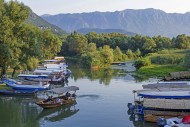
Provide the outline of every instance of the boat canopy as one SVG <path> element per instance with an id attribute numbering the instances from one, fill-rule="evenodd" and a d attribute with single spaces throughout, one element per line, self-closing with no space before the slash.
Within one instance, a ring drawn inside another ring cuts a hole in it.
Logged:
<path id="1" fill-rule="evenodd" d="M 70 86 L 66 87 L 63 87 L 57 88 L 50 90 L 58 94 L 62 94 L 67 92 L 79 90 L 79 87 L 75 86 Z"/>
<path id="2" fill-rule="evenodd" d="M 18 77 L 25 78 L 48 78 L 48 75 L 40 75 L 26 74 L 19 74 Z"/>
<path id="3" fill-rule="evenodd" d="M 139 96 L 146 98 L 164 98 L 173 99 L 171 98 L 175 99 L 190 98 L 190 91 L 141 91 L 143 92 L 139 92 L 138 95 Z"/>

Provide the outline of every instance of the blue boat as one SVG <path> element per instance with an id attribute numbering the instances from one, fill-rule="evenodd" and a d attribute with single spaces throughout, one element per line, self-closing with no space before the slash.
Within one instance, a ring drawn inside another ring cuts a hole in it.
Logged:
<path id="1" fill-rule="evenodd" d="M 35 91 L 41 91 L 49 89 L 50 85 L 48 82 L 17 82 L 16 80 L 10 79 L 3 79 L 2 81 L 8 86 L 15 90 L 20 90 Z"/>
<path id="2" fill-rule="evenodd" d="M 137 95 L 144 98 L 157 98 L 172 99 L 189 99 L 190 97 L 190 91 L 141 91 L 143 92 L 138 92 Z"/>

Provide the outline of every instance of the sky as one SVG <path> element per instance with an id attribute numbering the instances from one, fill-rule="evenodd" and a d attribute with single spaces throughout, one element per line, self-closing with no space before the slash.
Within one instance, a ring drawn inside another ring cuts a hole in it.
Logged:
<path id="1" fill-rule="evenodd" d="M 190 12 L 190 0 L 16 0 L 22 2 L 26 5 L 30 7 L 36 14 L 40 15 L 47 14 L 51 14 L 53 15 L 61 13 L 77 13 L 88 12 L 92 12 L 96 11 L 105 12 L 109 11 L 110 12 L 119 11 L 127 9 L 140 9 L 153 8 L 162 10 L 168 13 L 183 13 Z M 7 0 L 5 1 L 9 1 L 11 0 Z"/>

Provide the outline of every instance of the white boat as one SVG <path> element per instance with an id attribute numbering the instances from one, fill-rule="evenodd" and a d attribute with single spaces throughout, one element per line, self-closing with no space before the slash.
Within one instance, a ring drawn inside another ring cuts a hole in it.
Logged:
<path id="1" fill-rule="evenodd" d="M 146 110 L 160 110 L 177 111 L 190 111 L 190 91 L 141 91 L 143 92 L 139 92 L 138 91 L 137 96 L 142 100 L 140 101 L 145 111 Z"/>
<path id="2" fill-rule="evenodd" d="M 157 120 L 157 124 L 158 126 L 171 127 L 190 127 L 190 123 L 188 122 L 189 120 L 189 116 L 188 115 L 182 118 L 178 117 L 167 118 L 169 119 L 160 118 Z M 187 122 L 187 123 L 184 122 L 188 121 Z M 188 119 L 183 119 L 186 118 Z"/>
<path id="3" fill-rule="evenodd" d="M 50 78 L 49 75 L 42 75 L 28 74 L 20 74 L 19 73 L 18 78 L 34 81 L 47 81 L 45 82 L 50 81 L 52 80 Z"/>
<path id="4" fill-rule="evenodd" d="M 48 82 L 17 82 L 16 80 L 10 79 L 5 79 L 1 80 L 5 83 L 6 83 L 6 85 L 16 90 L 21 90 L 36 91 L 41 91 L 49 89 L 50 85 Z"/>
<path id="5" fill-rule="evenodd" d="M 30 74 L 19 74 L 18 77 L 24 79 L 32 81 L 38 81 L 53 82 L 51 83 L 56 82 L 61 82 L 65 80 L 65 76 L 61 73 L 56 74 L 54 73 L 55 74 L 50 74 L 46 75 L 42 74 L 43 75 L 38 75 L 32 74 L 34 75 Z"/>

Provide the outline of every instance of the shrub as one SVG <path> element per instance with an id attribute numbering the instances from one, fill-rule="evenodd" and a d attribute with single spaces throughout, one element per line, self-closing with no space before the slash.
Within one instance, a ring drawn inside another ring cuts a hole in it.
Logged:
<path id="1" fill-rule="evenodd" d="M 144 66 L 148 66 L 151 65 L 151 62 L 149 58 L 141 58 L 143 59 L 136 60 L 134 64 L 134 65 L 136 68 L 137 69 L 138 69 Z"/>

